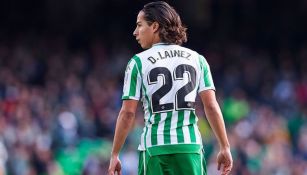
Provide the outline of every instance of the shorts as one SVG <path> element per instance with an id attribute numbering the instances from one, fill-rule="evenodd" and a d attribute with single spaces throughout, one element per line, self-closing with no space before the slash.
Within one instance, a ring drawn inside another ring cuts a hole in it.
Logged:
<path id="1" fill-rule="evenodd" d="M 202 152 L 200 153 L 181 153 L 171 154 L 157 155 L 150 157 L 150 155 L 145 151 L 141 151 L 139 155 L 138 175 L 207 175 L 206 166 L 206 162 Z"/>

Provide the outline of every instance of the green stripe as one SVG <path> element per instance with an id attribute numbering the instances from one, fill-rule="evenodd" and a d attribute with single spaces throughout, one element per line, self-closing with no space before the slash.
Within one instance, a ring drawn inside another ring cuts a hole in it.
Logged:
<path id="1" fill-rule="evenodd" d="M 149 119 L 150 119 L 152 115 L 151 108 L 149 101 L 149 98 L 148 98 L 145 86 L 144 86 L 142 82 L 142 86 L 144 91 L 146 101 L 147 101 L 149 113 L 150 113 Z M 144 140 L 145 148 L 147 148 L 146 142 L 146 138 L 148 130 L 148 127 L 146 125 L 145 123 L 145 126 L 146 130 L 145 128 Z"/>
<path id="2" fill-rule="evenodd" d="M 204 68 L 204 79 L 205 87 L 210 87 L 211 85 L 210 77 L 209 68 L 207 63 L 205 59 L 206 58 L 202 58 L 204 59 L 204 66 L 203 64 Z"/>
<path id="3" fill-rule="evenodd" d="M 131 58 L 128 62 L 127 66 L 125 71 L 127 71 L 128 68 L 132 60 Z"/>
<path id="4" fill-rule="evenodd" d="M 138 73 L 136 65 L 135 64 L 132 70 L 130 81 L 129 96 L 135 96 L 136 92 L 137 77 L 137 73 Z"/>
<path id="5" fill-rule="evenodd" d="M 148 105 L 148 109 L 150 114 L 148 121 L 150 121 L 151 117 L 153 116 L 152 113 L 150 104 L 149 97 L 147 95 L 146 89 L 143 83 L 143 81 L 142 82 L 142 86 L 144 90 L 145 99 L 146 99 Z M 142 77 L 142 81 L 143 80 L 142 73 L 142 66 L 141 59 L 137 56 L 135 55 L 133 58 L 135 61 L 137 65 L 138 69 L 140 73 L 140 76 Z M 147 147 L 146 142 L 146 137 L 148 132 L 148 128 L 149 127 L 145 126 L 146 128 L 144 138 L 145 148 Z"/>
<path id="6" fill-rule="evenodd" d="M 134 95 L 130 95 L 130 93 L 135 95 L 136 91 L 135 87 L 136 89 L 137 78 L 137 74 L 138 72 L 141 77 L 142 75 L 142 65 L 139 57 L 135 56 L 132 59 L 135 61 L 136 65 L 134 65 L 132 72 L 130 85 L 130 89 L 129 96 L 133 96 Z"/>
<path id="7" fill-rule="evenodd" d="M 184 137 L 182 128 L 183 124 L 184 116 L 184 111 L 182 110 L 180 111 L 178 111 L 178 118 L 176 131 L 177 133 L 177 139 L 178 143 L 183 143 L 184 141 Z"/>
<path id="8" fill-rule="evenodd" d="M 141 77 L 142 77 L 142 81 L 143 80 L 142 73 L 142 65 L 141 61 L 139 57 L 135 55 L 132 59 L 135 60 L 137 66 L 138 72 L 139 72 Z M 143 83 L 143 81 L 142 82 L 142 87 L 144 92 L 145 98 L 147 102 L 150 114 L 150 115 L 149 119 L 150 118 L 152 114 L 151 113 L 151 109 L 148 96 L 147 95 L 146 89 Z M 147 148 L 146 139 L 146 137 L 148 132 L 148 128 L 145 124 L 145 132 L 143 140 L 144 138 L 144 142 L 145 148 Z"/>
<path id="9" fill-rule="evenodd" d="M 190 135 L 191 143 L 196 143 L 196 139 L 194 127 L 195 120 L 196 116 L 195 117 L 194 111 L 190 111 L 189 123 L 189 127 L 188 125 Z"/>
<path id="10" fill-rule="evenodd" d="M 170 144 L 172 145 L 168 145 L 156 146 L 148 148 L 147 151 L 150 156 L 163 155 L 167 154 L 184 153 L 193 153 L 200 154 L 202 150 L 202 146 L 198 144 Z"/>
<path id="11" fill-rule="evenodd" d="M 206 66 L 204 70 L 204 77 L 205 87 L 210 87 L 211 86 L 210 75 L 208 70 L 208 66 Z"/>
<path id="12" fill-rule="evenodd" d="M 199 59 L 201 68 L 203 71 L 203 80 L 206 88 L 207 87 L 211 86 L 211 83 L 209 77 L 210 79 L 210 75 L 208 75 L 208 66 L 207 66 L 205 58 L 201 55 L 199 55 Z"/>
<path id="13" fill-rule="evenodd" d="M 142 80 L 142 86 L 144 92 L 143 96 L 144 95 L 148 105 L 148 110 L 150 115 L 148 121 L 149 121 L 152 116 L 151 108 L 149 98 L 147 95 L 147 91 L 145 85 L 144 86 L 143 82 Z M 143 81 L 142 73 L 142 64 L 140 58 L 136 56 L 133 57 L 133 58 L 135 61 L 137 66 L 138 72 L 139 72 L 141 77 L 142 77 L 142 79 Z M 145 148 L 147 148 L 146 139 L 148 131 L 148 128 L 145 124 L 145 129 L 144 140 Z"/>
<path id="14" fill-rule="evenodd" d="M 151 142 L 152 146 L 157 145 L 157 139 L 158 141 L 157 134 L 157 133 L 159 122 L 161 119 L 161 115 L 162 114 L 158 113 L 156 115 L 155 113 L 154 119 L 154 123 L 152 124 L 151 137 Z"/>
<path id="15" fill-rule="evenodd" d="M 200 67 L 202 71 L 203 69 L 203 74 L 202 79 L 204 82 L 205 85 L 205 75 L 204 62 L 203 56 L 199 55 Z"/>
<path id="16" fill-rule="evenodd" d="M 140 58 L 135 55 L 132 59 L 134 59 L 135 60 L 139 70 L 139 72 L 142 72 L 142 66 Z"/>
<path id="17" fill-rule="evenodd" d="M 128 62 L 127 66 L 126 66 L 125 73 L 127 72 L 130 66 L 131 61 L 134 59 L 131 58 Z M 125 99 L 130 99 L 129 94 L 125 94 L 125 92 L 123 94 L 122 98 L 124 101 Z M 130 89 L 129 89 L 129 92 L 130 92 Z M 126 78 L 126 77 L 125 78 Z M 129 87 L 130 88 L 130 87 Z"/>
<path id="18" fill-rule="evenodd" d="M 167 111 L 167 116 L 165 120 L 164 129 L 164 144 L 169 144 L 171 143 L 170 136 L 170 131 L 171 123 L 172 113 L 174 112 L 170 111 L 168 113 Z"/>

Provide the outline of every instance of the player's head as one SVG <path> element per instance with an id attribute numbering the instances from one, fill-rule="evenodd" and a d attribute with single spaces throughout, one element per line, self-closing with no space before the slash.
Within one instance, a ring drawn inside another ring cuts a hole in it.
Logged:
<path id="1" fill-rule="evenodd" d="M 147 3 L 139 13 L 137 19 L 137 27 L 133 33 L 142 48 L 150 48 L 154 44 L 158 42 L 162 42 L 172 44 L 176 44 L 180 45 L 187 40 L 186 28 L 182 24 L 180 17 L 175 10 L 175 9 L 165 2 L 161 1 Z"/>

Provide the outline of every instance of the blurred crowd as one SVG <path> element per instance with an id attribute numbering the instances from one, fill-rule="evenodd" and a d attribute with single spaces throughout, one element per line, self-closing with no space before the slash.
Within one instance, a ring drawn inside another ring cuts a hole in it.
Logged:
<path id="1" fill-rule="evenodd" d="M 103 40 L 93 41 L 87 49 L 72 50 L 67 47 L 67 43 L 62 38 L 36 39 L 24 37 L 9 43 L 0 43 L 0 174 L 17 175 L 72 175 L 76 174 L 93 175 L 103 174 L 107 171 L 110 151 L 116 119 L 121 105 L 121 97 L 124 71 L 127 61 L 136 53 L 124 47 L 118 47 L 116 52 L 108 54 Z M 210 64 L 216 88 L 217 97 L 223 112 L 231 145 L 234 162 L 233 175 L 307 175 L 307 45 L 301 47 L 295 52 L 285 49 L 280 49 L 274 54 L 266 50 L 247 47 L 243 44 L 232 41 L 219 47 L 215 44 L 209 45 L 198 52 L 204 55 Z M 134 128 L 128 138 L 121 154 L 124 175 L 137 175 L 138 151 L 136 151 L 143 125 L 143 114 L 139 108 Z M 216 154 L 219 148 L 216 139 L 206 121 L 201 104 L 198 99 L 197 114 L 200 119 L 198 123 L 202 134 L 209 175 L 217 175 Z M 96 151 L 91 151 L 94 145 Z"/>
<path id="2" fill-rule="evenodd" d="M 20 40 L 15 45 L 0 45 L 0 156 L 1 170 L 13 175 L 56 174 L 64 174 L 63 169 L 57 161 L 59 154 L 64 151 L 74 152 L 82 139 L 95 139 L 111 141 L 113 137 L 114 125 L 121 102 L 121 88 L 117 85 L 122 81 L 118 80 L 117 74 L 122 73 L 123 68 L 115 59 L 107 61 L 102 44 L 98 43 L 94 44 L 91 52 L 70 53 L 61 41 L 56 40 L 31 44 L 29 40 Z M 82 174 L 87 174 L 87 167 L 81 167 Z M 103 165 L 96 171 L 104 172 Z M 126 62 L 129 56 L 125 56 L 121 61 Z"/>

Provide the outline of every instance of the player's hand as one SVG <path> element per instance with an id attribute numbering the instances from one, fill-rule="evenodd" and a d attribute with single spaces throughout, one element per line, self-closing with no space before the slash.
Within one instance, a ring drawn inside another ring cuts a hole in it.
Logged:
<path id="1" fill-rule="evenodd" d="M 117 172 L 118 175 L 121 175 L 121 163 L 118 156 L 111 156 L 110 164 L 109 167 L 108 171 L 108 175 L 116 175 L 115 173 Z"/>
<path id="2" fill-rule="evenodd" d="M 233 162 L 230 150 L 229 148 L 224 148 L 226 149 L 221 149 L 219 153 L 218 154 L 217 158 L 218 168 L 216 169 L 221 170 L 222 167 L 222 170 L 221 175 L 228 175 L 230 172 L 232 168 L 233 164 Z"/>

